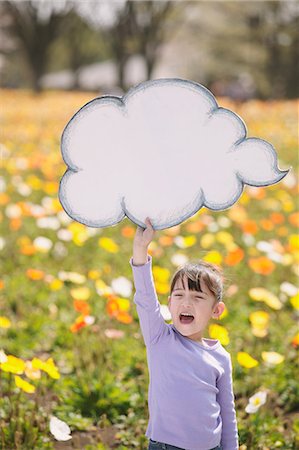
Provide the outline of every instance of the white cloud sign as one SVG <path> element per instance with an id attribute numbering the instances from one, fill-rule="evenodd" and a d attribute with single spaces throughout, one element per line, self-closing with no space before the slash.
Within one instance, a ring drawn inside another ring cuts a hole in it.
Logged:
<path id="1" fill-rule="evenodd" d="M 223 210 L 233 205 L 241 195 L 245 184 L 253 186 L 267 186 L 278 182 L 289 172 L 278 169 L 276 152 L 271 144 L 255 137 L 247 138 L 246 126 L 242 119 L 232 111 L 218 106 L 215 98 L 207 88 L 192 81 L 177 79 L 158 79 L 139 84 L 122 97 L 106 96 L 96 98 L 85 105 L 75 114 L 64 129 L 61 145 L 63 159 L 68 167 L 60 182 L 59 197 L 64 210 L 72 219 L 91 227 L 107 227 L 117 224 L 126 216 L 136 224 L 145 227 L 145 219 L 148 215 L 155 229 L 164 229 L 177 225 L 193 215 L 204 206 L 213 210 Z"/>

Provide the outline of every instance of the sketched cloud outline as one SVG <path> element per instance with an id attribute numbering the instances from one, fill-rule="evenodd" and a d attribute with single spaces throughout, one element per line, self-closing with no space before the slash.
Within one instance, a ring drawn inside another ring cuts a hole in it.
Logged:
<path id="1" fill-rule="evenodd" d="M 122 97 L 107 95 L 93 99 L 78 110 L 65 127 L 61 140 L 61 152 L 65 163 L 68 167 L 60 182 L 59 199 L 65 211 L 72 219 L 91 227 L 106 227 L 115 225 L 126 217 L 139 226 L 145 227 L 145 217 L 150 216 L 154 229 L 164 229 L 177 225 L 193 215 L 203 206 L 213 210 L 223 210 L 233 205 L 241 195 L 245 184 L 253 186 L 266 186 L 279 182 L 290 170 L 281 171 L 278 167 L 276 151 L 270 143 L 258 138 L 246 138 L 247 132 L 246 125 L 236 113 L 218 106 L 216 99 L 208 89 L 196 82 L 174 78 L 166 78 L 143 82 L 132 88 Z"/>

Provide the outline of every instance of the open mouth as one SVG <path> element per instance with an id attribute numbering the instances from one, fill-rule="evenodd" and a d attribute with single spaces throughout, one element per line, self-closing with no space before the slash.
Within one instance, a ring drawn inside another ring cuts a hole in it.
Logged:
<path id="1" fill-rule="evenodd" d="M 180 314 L 180 323 L 183 324 L 189 324 L 194 320 L 194 316 L 192 315 L 190 315 Z"/>

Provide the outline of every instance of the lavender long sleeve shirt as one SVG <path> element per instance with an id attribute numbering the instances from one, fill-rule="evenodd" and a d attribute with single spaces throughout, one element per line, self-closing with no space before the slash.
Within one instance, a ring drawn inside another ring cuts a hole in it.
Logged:
<path id="1" fill-rule="evenodd" d="M 222 346 L 219 340 L 203 339 L 204 344 L 199 343 L 184 336 L 171 324 L 166 324 L 160 311 L 160 305 L 155 289 L 152 272 L 152 257 L 148 254 L 147 261 L 144 265 L 134 266 L 132 256 L 129 261 L 133 271 L 135 289 L 134 302 L 136 306 L 144 342 L 146 346 L 149 375 L 148 401 L 149 413 L 149 420 L 145 436 L 152 439 L 189 450 L 209 450 L 221 443 L 223 450 L 238 450 L 238 434 L 232 382 L 232 367 L 230 355 Z"/>

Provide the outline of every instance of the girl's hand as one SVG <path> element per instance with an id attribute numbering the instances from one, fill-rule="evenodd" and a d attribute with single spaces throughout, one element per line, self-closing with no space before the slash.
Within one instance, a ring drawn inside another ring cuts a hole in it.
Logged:
<path id="1" fill-rule="evenodd" d="M 133 244 L 135 248 L 147 248 L 152 240 L 155 234 L 155 231 L 152 226 L 150 219 L 147 217 L 145 221 L 146 225 L 145 229 L 139 226 L 137 226 L 137 227 L 134 239 L 134 244 Z"/>

